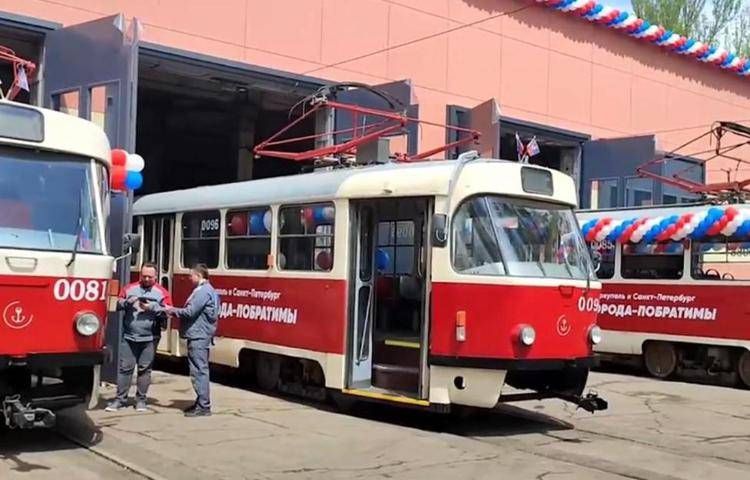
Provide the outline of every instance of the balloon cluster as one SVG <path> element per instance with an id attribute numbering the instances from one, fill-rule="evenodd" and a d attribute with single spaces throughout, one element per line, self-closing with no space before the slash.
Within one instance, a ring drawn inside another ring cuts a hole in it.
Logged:
<path id="1" fill-rule="evenodd" d="M 333 206 L 317 206 L 315 207 L 306 207 L 302 209 L 301 216 L 301 220 L 303 224 L 308 230 L 312 230 L 317 224 L 329 224 L 333 222 L 335 213 Z"/>
<path id="2" fill-rule="evenodd" d="M 229 236 L 268 236 L 271 232 L 271 228 L 272 214 L 270 209 L 258 210 L 247 212 L 238 212 L 230 214 L 230 219 L 228 223 Z"/>
<path id="3" fill-rule="evenodd" d="M 746 218 L 745 213 L 732 206 L 724 208 L 713 207 L 700 211 L 686 213 L 682 215 L 661 216 L 652 218 L 646 217 L 636 217 L 628 219 L 613 219 L 608 217 L 591 219 L 582 225 L 582 230 L 587 242 L 602 242 L 637 243 L 641 242 L 648 243 L 678 241 L 688 238 L 695 240 L 719 236 L 732 237 L 745 237 L 750 236 L 750 218 Z"/>
<path id="4" fill-rule="evenodd" d="M 590 22 L 604 25 L 610 28 L 621 31 L 631 36 L 651 43 L 678 54 L 692 57 L 704 63 L 709 63 L 742 76 L 750 76 L 750 59 L 741 57 L 721 47 L 712 46 L 706 43 L 673 32 L 660 25 L 655 25 L 629 12 L 608 6 L 594 0 L 535 0 L 539 3 L 556 10 L 565 12 L 582 17 Z"/>
<path id="5" fill-rule="evenodd" d="M 135 190 L 141 187 L 143 182 L 142 171 L 145 165 L 144 159 L 139 154 L 128 154 L 125 150 L 117 149 L 113 149 L 111 155 L 111 163 L 110 184 L 112 189 L 118 191 Z"/>

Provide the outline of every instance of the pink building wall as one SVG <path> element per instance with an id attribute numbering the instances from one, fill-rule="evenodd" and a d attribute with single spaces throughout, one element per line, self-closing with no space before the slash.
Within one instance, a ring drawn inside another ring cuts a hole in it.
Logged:
<path id="1" fill-rule="evenodd" d="M 413 81 L 423 118 L 444 122 L 446 104 L 470 107 L 495 96 L 504 115 L 602 137 L 657 133 L 661 148 L 673 148 L 707 130 L 714 120 L 750 121 L 750 80 L 665 51 L 596 25 L 519 0 L 224 0 L 211 2 L 203 0 L 0 0 L 0 10 L 70 25 L 120 12 L 143 21 L 145 41 L 297 73 L 308 73 L 322 78 L 380 83 L 408 78 Z M 529 6 L 521 11 L 496 18 L 475 26 L 333 67 L 329 66 L 350 58 L 390 47 L 465 23 Z M 443 131 L 422 131 L 419 145 L 425 148 L 443 141 Z M 718 164 L 710 165 L 709 178 L 719 175 Z"/>

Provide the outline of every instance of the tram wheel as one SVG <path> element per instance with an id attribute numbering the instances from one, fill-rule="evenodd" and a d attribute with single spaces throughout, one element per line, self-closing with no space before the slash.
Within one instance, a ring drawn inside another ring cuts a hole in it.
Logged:
<path id="1" fill-rule="evenodd" d="M 737 372 L 741 381 L 746 387 L 750 387 L 750 351 L 744 350 L 737 363 Z"/>
<path id="2" fill-rule="evenodd" d="M 666 378 L 673 374 L 677 366 L 677 351 L 674 345 L 668 342 L 647 342 L 644 347 L 644 360 L 645 366 L 650 375 L 657 378 Z"/>
<path id="3" fill-rule="evenodd" d="M 280 359 L 275 355 L 264 353 L 257 353 L 255 364 L 256 379 L 260 388 L 264 390 L 275 390 L 277 387 L 280 375 Z"/>

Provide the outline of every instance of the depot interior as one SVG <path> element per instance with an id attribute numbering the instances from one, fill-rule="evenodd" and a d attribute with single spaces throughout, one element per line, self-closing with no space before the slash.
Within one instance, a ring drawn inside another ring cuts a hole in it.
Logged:
<path id="1" fill-rule="evenodd" d="M 29 60 L 39 65 L 42 52 L 44 37 L 42 33 L 37 32 L 11 26 L 2 25 L 0 28 L 0 45 L 12 50 L 18 56 L 24 59 Z M 12 64 L 3 61 L 0 65 L 0 87 L 5 93 L 10 87 L 14 78 Z M 36 96 L 38 89 L 33 79 L 30 79 L 31 92 L 20 91 L 15 100 L 24 103 L 36 103 Z"/>
<path id="2" fill-rule="evenodd" d="M 301 169 L 298 163 L 281 159 L 255 158 L 252 149 L 257 143 L 269 137 L 290 122 L 289 111 L 296 103 L 312 92 L 312 88 L 297 88 L 250 72 L 230 71 L 218 68 L 207 62 L 189 62 L 141 53 L 139 60 L 136 151 L 148 160 L 144 173 L 144 184 L 138 195 L 170 190 L 296 173 Z M 311 135 L 316 128 L 312 117 L 290 131 L 290 135 Z M 312 140 L 309 145 L 297 144 L 297 148 L 312 148 Z"/>

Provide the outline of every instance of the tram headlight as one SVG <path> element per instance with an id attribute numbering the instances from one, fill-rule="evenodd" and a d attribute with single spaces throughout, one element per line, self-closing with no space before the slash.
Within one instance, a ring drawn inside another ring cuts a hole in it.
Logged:
<path id="1" fill-rule="evenodd" d="M 592 325 L 589 330 L 589 339 L 593 345 L 596 345 L 600 343 L 602 339 L 602 331 L 600 327 L 596 325 Z"/>
<path id="2" fill-rule="evenodd" d="M 526 325 L 520 328 L 519 333 L 519 340 L 523 345 L 527 346 L 531 346 L 535 341 L 536 333 L 533 327 Z"/>
<path id="3" fill-rule="evenodd" d="M 85 312 L 78 315 L 75 320 L 75 324 L 76 330 L 80 335 L 88 337 L 97 333 L 101 326 L 101 320 L 94 314 L 89 312 Z"/>

